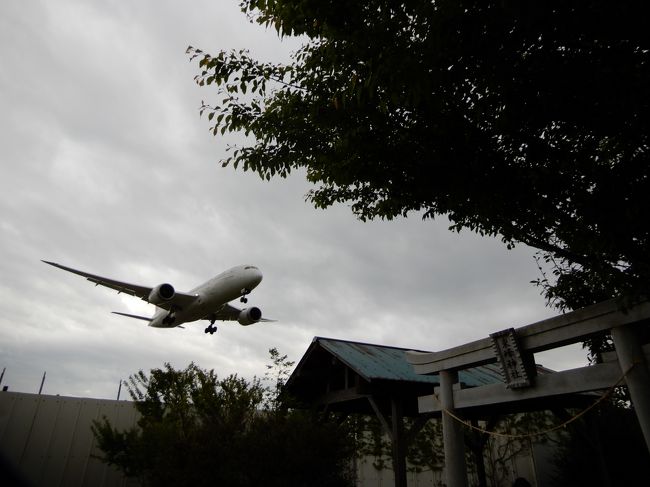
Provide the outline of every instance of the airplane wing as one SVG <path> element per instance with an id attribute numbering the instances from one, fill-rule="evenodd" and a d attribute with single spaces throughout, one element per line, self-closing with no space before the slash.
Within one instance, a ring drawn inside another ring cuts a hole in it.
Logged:
<path id="1" fill-rule="evenodd" d="M 242 310 L 229 304 L 225 304 L 222 308 L 203 319 L 209 320 L 213 319 L 217 320 L 226 321 L 237 321 L 238 318 Z M 258 321 L 263 322 L 273 322 L 277 320 L 262 318 Z"/>
<path id="2" fill-rule="evenodd" d="M 84 277 L 91 282 L 115 290 L 119 293 L 123 293 L 138 297 L 147 302 L 153 288 L 139 285 L 132 284 L 112 279 L 107 278 L 78 270 L 53 262 L 42 260 L 42 262 L 78 275 Z M 184 293 L 175 292 L 174 297 L 168 302 L 157 304 L 157 306 L 166 309 L 175 308 L 180 309 L 184 308 L 195 300 L 197 296 Z"/>

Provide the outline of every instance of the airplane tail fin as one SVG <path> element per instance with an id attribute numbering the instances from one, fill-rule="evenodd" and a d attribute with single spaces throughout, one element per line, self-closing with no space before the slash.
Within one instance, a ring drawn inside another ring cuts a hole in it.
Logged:
<path id="1" fill-rule="evenodd" d="M 116 312 L 114 311 L 111 313 L 115 314 L 128 317 L 146 321 L 151 322 L 152 318 L 137 315 L 120 312 Z"/>

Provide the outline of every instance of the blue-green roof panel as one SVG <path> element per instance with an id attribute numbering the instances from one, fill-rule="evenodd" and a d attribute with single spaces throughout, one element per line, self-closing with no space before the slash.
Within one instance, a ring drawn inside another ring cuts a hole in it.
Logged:
<path id="1" fill-rule="evenodd" d="M 439 379 L 437 375 L 424 375 L 416 374 L 412 366 L 408 363 L 405 353 L 408 349 L 317 337 L 313 340 L 368 381 L 379 380 L 389 380 L 439 384 Z M 486 365 L 459 372 L 459 381 L 469 387 L 502 382 L 499 365 Z"/>

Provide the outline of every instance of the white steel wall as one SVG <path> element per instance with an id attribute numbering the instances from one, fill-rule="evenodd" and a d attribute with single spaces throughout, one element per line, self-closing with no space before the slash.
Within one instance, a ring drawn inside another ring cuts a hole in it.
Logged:
<path id="1" fill-rule="evenodd" d="M 115 469 L 108 466 L 95 457 L 102 454 L 95 443 L 91 428 L 92 420 L 106 416 L 113 425 L 122 430 L 136 425 L 137 413 L 132 402 L 29 394 L 4 391 L 0 393 L 0 453 L 6 467 L 13 468 L 22 474 L 28 485 L 39 486 L 121 486 L 138 485 L 134 481 L 125 478 Z"/>

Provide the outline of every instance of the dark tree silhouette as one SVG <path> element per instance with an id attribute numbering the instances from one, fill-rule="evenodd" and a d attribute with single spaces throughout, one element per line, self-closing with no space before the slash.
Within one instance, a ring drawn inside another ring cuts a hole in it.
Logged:
<path id="1" fill-rule="evenodd" d="M 315 417 L 309 412 L 294 411 L 283 407 L 278 400 L 275 387 L 267 389 L 257 380 L 248 381 L 233 375 L 220 380 L 214 373 L 190 364 L 185 370 L 176 370 L 166 363 L 163 369 L 153 369 L 149 375 L 141 371 L 130 378 L 129 391 L 141 416 L 136 427 L 125 431 L 118 430 L 105 419 L 94 422 L 93 432 L 106 462 L 122 470 L 126 475 L 139 478 L 146 486 L 191 486 L 224 485 L 236 487 L 259 486 L 300 486 L 345 487 L 353 485 L 349 459 L 353 453 L 351 439 L 344 428 L 323 417 Z M 275 351 L 274 366 L 284 366 L 287 356 L 281 357 Z M 276 377 L 284 377 L 281 371 Z"/>
<path id="2" fill-rule="evenodd" d="M 646 296 L 650 282 L 648 209 L 650 205 L 649 151 L 650 121 L 650 31 L 646 26 L 650 5 L 646 2 L 569 2 L 372 0 L 357 2 L 310 0 L 243 0 L 240 7 L 249 18 L 286 36 L 301 36 L 304 41 L 289 64 L 257 62 L 245 51 L 208 54 L 191 46 L 188 51 L 201 67 L 196 82 L 217 87 L 217 103 L 202 105 L 215 134 L 240 131 L 253 136 L 248 144 L 232 148 L 223 164 L 253 171 L 266 180 L 302 168 L 315 187 L 306 197 L 319 208 L 346 201 L 360 219 L 389 218 L 416 212 L 428 218 L 447 214 L 454 230 L 470 229 L 484 235 L 499 236 L 509 247 L 520 243 L 536 248 L 552 274 L 538 280 L 550 302 L 562 308 L 575 308 L 616 296 Z"/>

